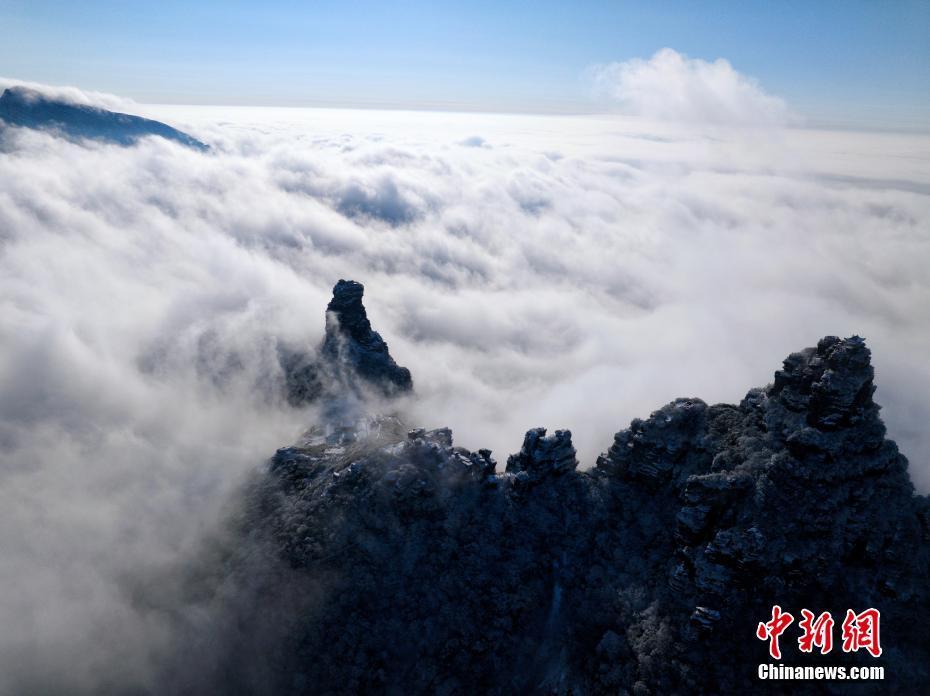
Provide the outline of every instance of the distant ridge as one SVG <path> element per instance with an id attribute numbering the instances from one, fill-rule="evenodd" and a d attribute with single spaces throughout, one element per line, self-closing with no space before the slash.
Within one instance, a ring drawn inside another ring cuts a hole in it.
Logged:
<path id="1" fill-rule="evenodd" d="M 86 105 L 73 104 L 46 96 L 40 92 L 26 87 L 17 86 L 8 88 L 0 96 L 0 118 L 10 125 L 58 132 L 70 138 L 99 140 L 127 146 L 135 144 L 143 137 L 158 136 L 201 151 L 208 151 L 207 145 L 185 133 L 158 121 Z"/>

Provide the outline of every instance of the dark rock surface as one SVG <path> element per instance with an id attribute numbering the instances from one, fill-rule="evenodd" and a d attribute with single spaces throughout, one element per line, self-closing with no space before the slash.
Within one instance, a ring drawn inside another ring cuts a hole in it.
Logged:
<path id="1" fill-rule="evenodd" d="M 363 284 L 350 280 L 339 280 L 333 289 L 333 296 L 327 307 L 325 337 L 319 349 L 308 354 L 294 351 L 282 352 L 281 363 L 285 375 L 287 398 L 295 406 L 322 401 L 344 404 L 347 398 L 361 398 L 368 389 L 382 397 L 391 397 L 412 391 L 413 386 L 410 372 L 407 368 L 398 366 L 389 353 L 388 346 L 379 333 L 373 330 L 362 301 L 364 290 Z"/>
<path id="2" fill-rule="evenodd" d="M 797 618 L 781 640 L 784 665 L 884 665 L 883 693 L 916 694 L 930 690 L 930 499 L 916 495 L 907 474 L 907 460 L 885 436 L 874 394 L 870 353 L 862 339 L 826 337 L 815 347 L 790 355 L 769 387 L 751 390 L 739 405 L 709 405 L 696 398 L 676 400 L 620 432 L 592 470 L 578 471 L 570 431 L 531 430 L 501 473 L 487 450 L 470 451 L 453 445 L 451 430 L 408 430 L 396 415 L 320 424 L 295 445 L 277 451 L 265 475 L 250 489 L 211 601 L 224 617 L 223 629 L 211 633 L 211 661 L 199 653 L 194 670 L 174 669 L 165 687 L 173 693 L 620 694 L 875 693 L 875 682 L 759 682 L 756 666 L 771 659 L 754 630 L 777 603 Z M 340 281 L 329 310 L 340 321 L 323 346 L 323 355 L 340 355 L 363 375 L 403 374 L 391 385 L 409 385 L 409 373 L 398 373 L 361 308 L 361 285 Z M 860 612 L 870 606 L 881 610 L 882 657 L 842 652 L 840 625 L 848 607 Z M 834 613 L 834 652 L 804 656 L 796 647 L 801 608 Z"/>
<path id="3" fill-rule="evenodd" d="M 158 121 L 86 105 L 74 104 L 50 98 L 37 91 L 24 87 L 8 87 L 0 97 L 0 120 L 9 125 L 58 132 L 70 138 L 100 140 L 128 146 L 147 136 L 158 136 L 201 151 L 209 149 L 204 143 L 178 130 Z"/>

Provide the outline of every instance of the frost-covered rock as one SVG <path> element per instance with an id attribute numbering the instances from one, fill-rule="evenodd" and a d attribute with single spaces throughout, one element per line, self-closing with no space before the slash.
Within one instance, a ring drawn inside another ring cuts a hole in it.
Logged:
<path id="1" fill-rule="evenodd" d="M 880 664 L 886 666 L 886 693 L 925 693 L 930 682 L 930 631 L 920 618 L 930 613 L 930 499 L 915 495 L 904 458 L 885 434 L 873 396 L 874 371 L 863 339 L 830 337 L 788 358 L 771 386 L 751 390 L 739 405 L 709 405 L 698 399 L 678 399 L 622 430 L 594 468 L 579 472 L 569 431 L 530 430 L 501 473 L 489 451 L 455 447 L 451 429 L 411 429 L 397 416 L 362 417 L 321 424 L 294 446 L 280 449 L 249 494 L 213 598 L 237 629 L 221 635 L 216 663 L 182 683 L 235 693 L 573 693 L 751 693 L 758 689 L 755 666 L 768 659 L 767 647 L 754 634 L 776 603 L 798 616 L 802 607 L 843 616 L 846 609 L 879 608 L 886 650 L 881 658 L 836 650 L 828 656 L 804 655 L 782 640 L 791 664 Z M 340 281 L 329 309 L 337 321 L 320 354 L 349 366 L 360 377 L 401 391 L 409 389 L 409 373 L 395 365 L 361 309 L 361 286 Z M 822 683 L 796 682 L 792 693 L 824 693 Z"/>
<path id="2" fill-rule="evenodd" d="M 380 334 L 373 330 L 362 301 L 364 287 L 360 283 L 350 280 L 339 280 L 333 289 L 333 296 L 327 307 L 325 338 L 319 349 L 310 352 L 282 351 L 281 363 L 285 378 L 287 398 L 294 405 L 325 401 L 332 405 L 359 398 L 368 389 L 383 397 L 392 397 L 412 391 L 412 378 L 409 370 L 396 364 Z"/>

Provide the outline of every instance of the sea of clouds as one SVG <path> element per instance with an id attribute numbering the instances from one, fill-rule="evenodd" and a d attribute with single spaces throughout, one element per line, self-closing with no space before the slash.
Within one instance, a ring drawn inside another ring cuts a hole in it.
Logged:
<path id="1" fill-rule="evenodd" d="M 289 408 L 277 395 L 279 346 L 313 346 L 321 339 L 331 287 L 341 277 L 364 282 L 369 315 L 399 363 L 412 369 L 417 397 L 406 406 L 412 425 L 453 427 L 457 445 L 492 448 L 502 462 L 530 427 L 569 428 L 585 468 L 628 422 L 681 395 L 735 403 L 753 386 L 767 384 L 785 356 L 828 335 L 864 335 L 871 346 L 886 424 L 908 458 L 917 488 L 930 491 L 930 271 L 930 136 L 802 129 L 783 103 L 721 61 L 709 64 L 664 51 L 647 60 L 591 68 L 590 77 L 625 113 L 594 116 L 547 116 L 133 105 L 132 111 L 172 123 L 212 145 L 205 155 L 156 138 L 131 148 L 66 141 L 41 132 L 8 128 L 0 138 L 0 550 L 0 691 L 98 692 L 147 683 L 172 639 L 169 622 L 139 599 L 139 578 L 153 576 L 194 552 L 246 475 L 313 422 L 314 412 Z M 85 103 L 121 104 L 114 98 L 61 89 L 58 96 Z"/>

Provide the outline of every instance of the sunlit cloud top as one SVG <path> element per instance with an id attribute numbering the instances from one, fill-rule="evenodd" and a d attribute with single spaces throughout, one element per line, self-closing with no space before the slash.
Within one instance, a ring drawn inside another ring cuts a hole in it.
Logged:
<path id="1" fill-rule="evenodd" d="M 783 125 L 789 122 L 791 115 L 784 100 L 768 94 L 752 79 L 740 74 L 724 58 L 711 62 L 692 59 L 666 47 L 647 60 L 637 59 L 619 63 L 592 66 L 589 70 L 596 94 L 615 103 L 624 113 L 648 118 L 689 123 L 705 123 L 718 125 L 757 126 Z"/>

